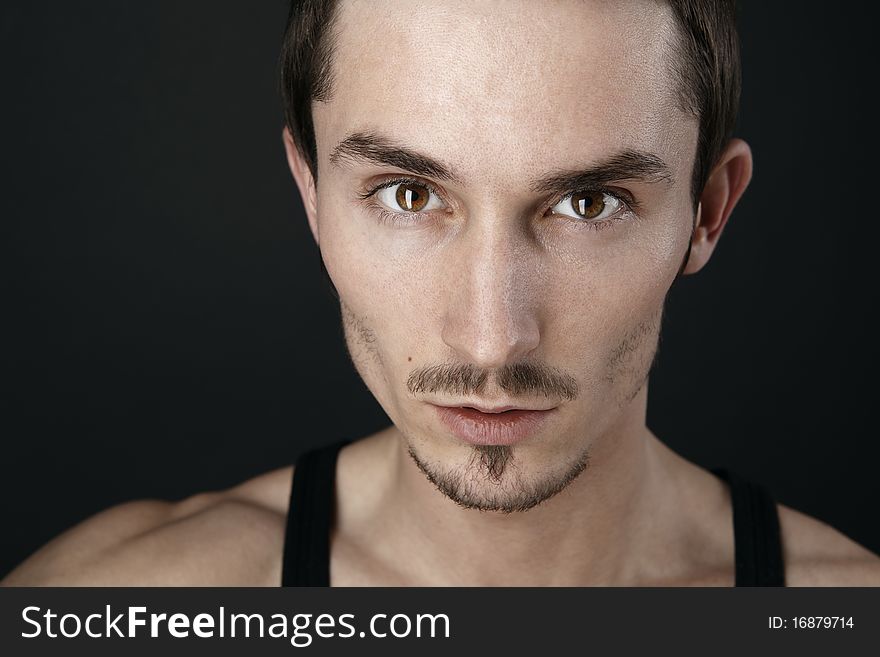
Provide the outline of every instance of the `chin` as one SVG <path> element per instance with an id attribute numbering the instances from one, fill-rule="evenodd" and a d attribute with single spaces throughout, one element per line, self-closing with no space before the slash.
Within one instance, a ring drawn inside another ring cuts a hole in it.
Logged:
<path id="1" fill-rule="evenodd" d="M 447 452 L 448 458 L 432 458 L 421 448 L 416 449 L 410 442 L 408 450 L 410 456 L 424 476 L 447 498 L 463 508 L 509 513 L 526 511 L 543 503 L 562 491 L 589 466 L 589 450 L 585 450 L 563 460 L 548 470 L 546 458 L 530 458 L 525 442 L 515 445 L 475 445 L 459 443 L 456 449 Z"/>

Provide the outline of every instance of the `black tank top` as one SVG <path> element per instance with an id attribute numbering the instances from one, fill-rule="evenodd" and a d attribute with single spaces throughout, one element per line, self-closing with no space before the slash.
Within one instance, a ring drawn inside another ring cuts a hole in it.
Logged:
<path id="1" fill-rule="evenodd" d="M 330 537 L 334 516 L 336 460 L 339 450 L 352 441 L 346 439 L 307 451 L 298 458 L 292 484 L 283 553 L 281 586 L 329 586 L 330 578 L 329 558 L 330 552 Z M 752 482 L 724 468 L 717 467 L 709 470 L 729 484 L 732 501 L 735 557 L 735 586 L 785 586 L 782 550 L 776 504 L 768 489 Z"/>

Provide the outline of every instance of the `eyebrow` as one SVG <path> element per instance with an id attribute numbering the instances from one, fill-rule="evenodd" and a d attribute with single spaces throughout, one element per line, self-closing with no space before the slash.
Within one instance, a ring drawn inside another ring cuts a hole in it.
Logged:
<path id="1" fill-rule="evenodd" d="M 636 180 L 650 183 L 663 182 L 671 185 L 675 182 L 670 168 L 658 155 L 640 150 L 625 149 L 595 164 L 576 169 L 559 169 L 531 182 L 529 186 L 534 193 L 567 193 L 574 189 L 587 189 L 625 180 Z M 331 152 L 329 160 L 332 164 L 339 166 L 345 161 L 357 161 L 397 167 L 415 174 L 461 185 L 461 178 L 454 173 L 450 167 L 436 159 L 420 153 L 401 144 L 386 136 L 372 132 L 355 132 L 344 138 Z"/>

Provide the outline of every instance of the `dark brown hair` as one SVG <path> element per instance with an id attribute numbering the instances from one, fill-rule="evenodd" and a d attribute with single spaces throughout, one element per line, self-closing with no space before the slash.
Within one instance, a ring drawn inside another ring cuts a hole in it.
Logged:
<path id="1" fill-rule="evenodd" d="M 671 64 L 678 82 L 683 107 L 699 119 L 699 136 L 691 184 L 691 192 L 695 207 L 707 179 L 733 132 L 739 101 L 741 81 L 740 60 L 735 17 L 735 0 L 667 0 L 674 12 L 679 29 L 679 57 Z M 317 182 L 317 152 L 312 116 L 312 101 L 327 101 L 332 93 L 332 57 L 336 42 L 333 26 L 339 0 L 291 0 L 287 26 L 283 40 L 280 61 L 280 90 L 283 102 L 284 120 L 300 153 Z"/>

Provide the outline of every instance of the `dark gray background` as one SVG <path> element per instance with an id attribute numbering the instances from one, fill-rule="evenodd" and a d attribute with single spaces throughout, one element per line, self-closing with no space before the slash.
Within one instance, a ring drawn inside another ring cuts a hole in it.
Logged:
<path id="1" fill-rule="evenodd" d="M 5 2 L 0 6 L 2 173 L 0 202 L 2 447 L 0 574 L 67 527 L 115 503 L 138 498 L 174 498 L 225 486 L 294 460 L 304 449 L 342 437 L 361 437 L 389 422 L 347 360 L 336 305 L 319 273 L 318 256 L 284 159 L 275 73 L 287 4 L 282 1 Z M 865 77 L 874 78 L 858 17 L 826 3 L 750 3 L 740 9 L 745 81 L 739 133 L 754 147 L 755 176 L 706 270 L 677 284 L 670 296 L 659 361 L 651 382 L 649 426 L 674 449 L 704 466 L 726 465 L 769 486 L 778 499 L 832 524 L 875 551 L 880 551 L 876 434 L 868 418 L 873 405 L 873 345 L 867 317 L 875 299 L 871 231 L 874 109 L 868 105 Z"/>

